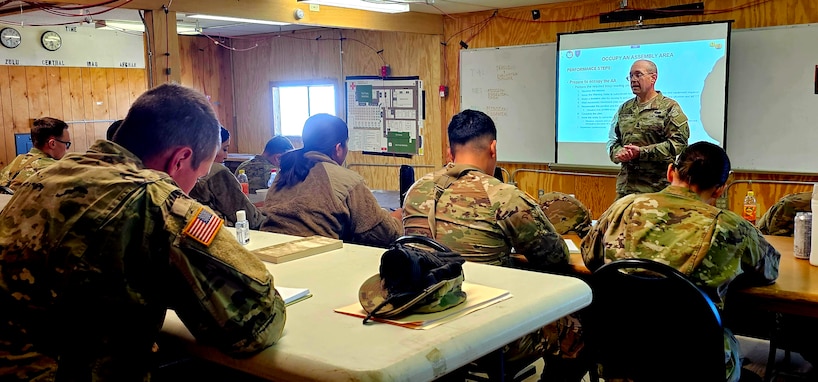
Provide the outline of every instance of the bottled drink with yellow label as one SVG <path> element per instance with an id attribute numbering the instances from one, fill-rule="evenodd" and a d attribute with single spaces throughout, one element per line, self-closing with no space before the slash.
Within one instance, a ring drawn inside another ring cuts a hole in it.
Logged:
<path id="1" fill-rule="evenodd" d="M 756 216 L 757 204 L 755 196 L 753 191 L 748 191 L 744 199 L 743 209 L 742 213 L 742 217 L 755 225 L 756 220 Z"/>

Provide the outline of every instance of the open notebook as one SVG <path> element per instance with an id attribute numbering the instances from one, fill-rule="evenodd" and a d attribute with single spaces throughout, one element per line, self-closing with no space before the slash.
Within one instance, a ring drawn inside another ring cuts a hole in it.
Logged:
<path id="1" fill-rule="evenodd" d="M 308 288 L 292 288 L 288 287 L 276 286 L 275 288 L 283 298 L 286 306 L 290 305 L 308 298 L 312 296 Z"/>

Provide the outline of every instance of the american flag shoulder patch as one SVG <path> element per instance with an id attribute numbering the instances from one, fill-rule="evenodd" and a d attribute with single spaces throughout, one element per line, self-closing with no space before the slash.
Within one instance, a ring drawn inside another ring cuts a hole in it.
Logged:
<path id="1" fill-rule="evenodd" d="M 224 220 L 204 209 L 204 207 L 199 207 L 194 217 L 187 225 L 183 232 L 185 234 L 189 236 L 193 239 L 205 245 L 209 246 L 222 226 Z"/>

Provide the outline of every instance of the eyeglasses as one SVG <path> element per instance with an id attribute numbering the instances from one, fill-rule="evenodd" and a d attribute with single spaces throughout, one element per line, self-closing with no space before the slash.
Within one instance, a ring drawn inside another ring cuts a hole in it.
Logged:
<path id="1" fill-rule="evenodd" d="M 626 80 L 630 81 L 634 79 L 638 80 L 639 79 L 646 75 L 653 74 L 651 73 L 647 73 L 637 72 L 633 72 L 635 73 L 630 73 L 627 77 L 626 75 Z"/>
<path id="2" fill-rule="evenodd" d="M 66 150 L 70 149 L 72 142 L 70 141 L 63 141 L 56 138 L 52 138 L 56 141 L 64 144 L 66 148 Z"/>

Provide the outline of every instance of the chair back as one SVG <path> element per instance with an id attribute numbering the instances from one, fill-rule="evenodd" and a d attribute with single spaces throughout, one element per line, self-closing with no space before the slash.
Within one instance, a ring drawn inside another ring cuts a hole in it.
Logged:
<path id="1" fill-rule="evenodd" d="M 410 165 L 401 165 L 399 171 L 399 207 L 403 207 L 404 200 L 406 193 L 411 186 L 415 181 L 415 175 L 414 168 Z"/>
<path id="2" fill-rule="evenodd" d="M 493 175 L 494 177 L 502 182 L 506 182 L 505 181 L 503 174 L 503 168 L 501 167 L 495 167 L 495 170 Z"/>
<path id="3" fill-rule="evenodd" d="M 600 267 L 591 277 L 590 282 L 593 292 L 593 303 L 582 316 L 587 349 L 600 370 L 603 378 L 627 378 L 637 381 L 717 381 L 724 382 L 726 374 L 723 327 L 719 311 L 710 298 L 684 275 L 672 267 L 646 259 L 627 259 L 612 262 Z"/>

